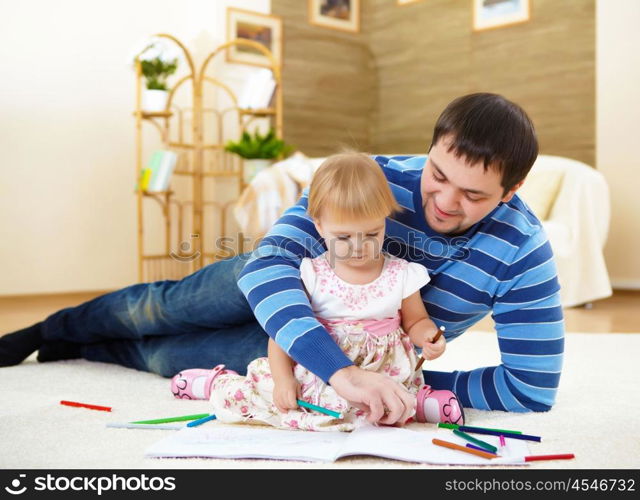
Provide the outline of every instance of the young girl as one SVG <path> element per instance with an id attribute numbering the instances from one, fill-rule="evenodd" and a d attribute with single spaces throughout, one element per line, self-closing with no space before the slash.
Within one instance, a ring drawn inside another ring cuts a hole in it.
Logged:
<path id="1" fill-rule="evenodd" d="M 432 344 L 438 329 L 427 315 L 419 290 L 430 281 L 426 268 L 382 252 L 386 217 L 400 209 L 379 166 L 367 155 L 350 153 L 329 157 L 319 168 L 310 185 L 308 213 L 328 250 L 317 257 L 301 259 L 300 274 L 314 313 L 346 355 L 360 368 L 385 374 L 403 385 L 417 397 L 416 419 L 421 422 L 446 422 L 462 424 L 464 420 L 462 408 L 454 394 L 447 390 L 434 391 L 424 382 L 421 370 L 416 371 L 417 357 L 412 344 L 422 347 L 425 359 L 435 359 L 444 352 L 446 343 L 444 336 Z M 209 398 L 218 419 L 225 422 L 261 423 L 290 429 L 350 431 L 365 418 L 362 412 L 352 406 L 314 374 L 292 360 L 274 341 L 269 339 L 268 358 L 258 358 L 248 365 L 246 378 L 217 365 L 213 370 L 191 369 L 177 374 L 172 381 L 172 391 L 177 398 Z M 342 414 L 341 419 L 297 406 L 298 399 Z"/>

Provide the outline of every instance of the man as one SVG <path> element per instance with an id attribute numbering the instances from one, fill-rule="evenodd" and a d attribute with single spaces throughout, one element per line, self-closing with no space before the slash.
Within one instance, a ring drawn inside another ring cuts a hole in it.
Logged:
<path id="1" fill-rule="evenodd" d="M 452 389 L 465 407 L 512 411 L 546 411 L 554 404 L 562 364 L 564 332 L 557 277 L 551 249 L 539 221 L 516 195 L 537 155 L 539 148 L 532 123 L 522 108 L 496 94 L 479 93 L 455 99 L 438 118 L 428 157 L 376 157 L 403 211 L 386 221 L 384 251 L 427 266 L 432 280 L 421 292 L 430 317 L 445 328 L 448 342 L 457 337 L 490 311 L 495 321 L 503 364 L 464 372 L 425 372 L 425 379 L 434 389 Z M 243 372 L 248 362 L 266 353 L 267 333 L 294 359 L 331 384 L 340 395 L 368 412 L 370 421 L 386 424 L 404 423 L 414 410 L 415 400 L 403 387 L 380 374 L 363 371 L 352 364 L 313 315 L 300 280 L 299 265 L 302 258 L 320 256 L 326 249 L 306 211 L 307 193 L 282 216 L 253 252 L 210 265 L 182 280 L 140 284 L 107 294 L 74 308 L 62 309 L 41 323 L 0 338 L 0 367 L 16 364 L 38 348 L 40 362 L 73 357 L 116 363 L 169 376 L 187 367 L 226 364 L 228 368 Z"/>

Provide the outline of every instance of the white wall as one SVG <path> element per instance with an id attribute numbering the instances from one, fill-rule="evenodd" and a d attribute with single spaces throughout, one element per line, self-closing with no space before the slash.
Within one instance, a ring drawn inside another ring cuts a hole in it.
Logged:
<path id="1" fill-rule="evenodd" d="M 605 251 L 605 256 L 613 286 L 623 288 L 640 288 L 640 155 L 638 135 L 640 128 L 640 32 L 640 2 L 636 0 L 597 0 L 597 167 L 606 177 L 610 187 L 612 207 L 611 229 Z"/>
<path id="2" fill-rule="evenodd" d="M 133 47 L 143 38 L 157 32 L 169 32 L 184 42 L 199 58 L 225 39 L 227 5 L 268 13 L 271 0 L 110 0 L 59 0 L 53 3 L 40 0 L 0 0 L 0 147 L 0 295 L 112 289 L 136 282 L 136 210 L 133 189 L 135 178 L 134 133 L 134 76 L 127 60 Z M 638 0 L 597 0 L 597 166 L 609 180 L 612 196 L 612 224 L 606 251 L 607 262 L 615 285 L 640 287 L 640 197 L 637 192 L 640 167 L 637 138 L 640 109 L 640 4 Z"/>
<path id="3" fill-rule="evenodd" d="M 0 142 L 2 153 L 0 167 L 0 295 L 114 289 L 137 281 L 136 231 L 134 127 L 135 77 L 128 60 L 135 46 L 147 36 L 160 32 L 173 34 L 194 52 L 197 61 L 226 38 L 226 9 L 228 5 L 264 13 L 270 12 L 270 0 L 109 0 L 60 0 L 53 2 L 38 0 L 0 0 Z"/>

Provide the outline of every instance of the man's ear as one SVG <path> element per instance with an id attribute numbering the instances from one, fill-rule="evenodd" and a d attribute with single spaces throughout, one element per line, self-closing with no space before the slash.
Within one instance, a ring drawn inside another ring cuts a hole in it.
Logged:
<path id="1" fill-rule="evenodd" d="M 510 189 L 501 200 L 503 202 L 509 202 L 512 198 L 518 189 L 524 184 L 524 180 L 522 180 Z"/>

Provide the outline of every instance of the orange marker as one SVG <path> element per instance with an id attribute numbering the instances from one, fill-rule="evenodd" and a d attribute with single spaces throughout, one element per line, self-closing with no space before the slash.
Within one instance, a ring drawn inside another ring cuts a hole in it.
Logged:
<path id="1" fill-rule="evenodd" d="M 451 449 L 460 451 L 479 456 L 485 458 L 490 459 L 499 457 L 497 455 L 492 453 L 480 451 L 453 443 L 433 438 L 432 441 L 433 444 Z"/>
<path id="2" fill-rule="evenodd" d="M 96 410 L 111 412 L 111 407 L 108 407 L 88 404 L 82 403 L 63 400 L 59 402 L 61 403 L 60 404 L 68 406 L 86 408 Z"/>

